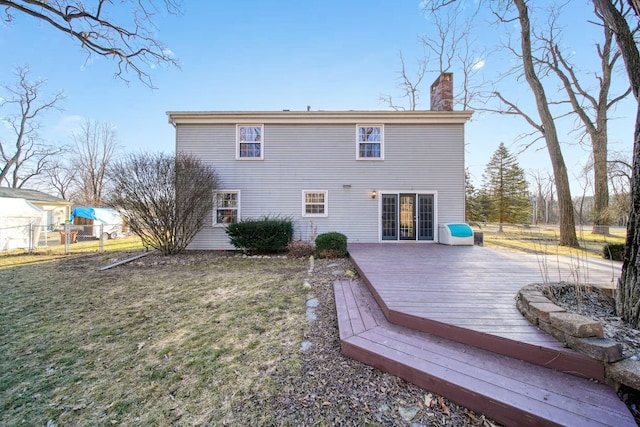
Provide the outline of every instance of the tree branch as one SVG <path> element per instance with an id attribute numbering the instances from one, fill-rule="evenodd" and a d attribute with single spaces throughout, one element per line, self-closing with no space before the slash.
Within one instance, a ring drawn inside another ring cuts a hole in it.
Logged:
<path id="1" fill-rule="evenodd" d="M 95 54 L 116 60 L 118 69 L 115 75 L 128 83 L 124 74 L 130 70 L 147 86 L 153 87 L 150 76 L 146 68 L 162 64 L 178 66 L 170 51 L 153 37 L 153 13 L 146 4 L 153 6 L 153 0 L 123 0 L 120 4 L 131 4 L 130 10 L 124 11 L 123 15 L 132 17 L 128 28 L 124 25 L 101 18 L 105 13 L 106 5 L 112 5 L 112 1 L 100 0 L 94 12 L 88 10 L 82 2 L 67 0 L 0 0 L 0 4 L 4 9 L 5 22 L 13 21 L 12 11 L 27 15 L 46 23 L 58 31 L 69 35 L 80 43 L 81 47 L 90 54 Z M 163 0 L 166 10 L 170 13 L 175 13 L 179 10 L 176 0 Z"/>

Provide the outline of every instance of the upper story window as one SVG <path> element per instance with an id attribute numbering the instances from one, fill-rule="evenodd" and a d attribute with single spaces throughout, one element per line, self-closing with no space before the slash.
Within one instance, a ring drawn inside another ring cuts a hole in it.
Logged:
<path id="1" fill-rule="evenodd" d="M 215 211 L 214 224 L 226 224 L 239 222 L 240 214 L 240 191 L 221 191 L 215 193 Z"/>
<path id="2" fill-rule="evenodd" d="M 322 191 L 302 191 L 303 200 L 302 215 L 304 217 L 324 217 L 328 216 L 328 191 L 324 190 Z"/>
<path id="3" fill-rule="evenodd" d="M 384 159 L 384 148 L 383 125 L 357 125 L 357 160 L 380 160 Z"/>
<path id="4" fill-rule="evenodd" d="M 258 160 L 263 159 L 263 142 L 264 144 L 263 135 L 263 125 L 238 125 L 237 130 L 237 136 L 236 159 L 251 159 Z"/>

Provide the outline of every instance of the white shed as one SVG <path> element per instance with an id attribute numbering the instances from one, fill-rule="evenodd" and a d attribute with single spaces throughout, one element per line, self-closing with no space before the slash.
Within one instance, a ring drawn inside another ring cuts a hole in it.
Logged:
<path id="1" fill-rule="evenodd" d="M 23 248 L 30 249 L 36 246 L 39 238 L 40 226 L 43 214 L 42 210 L 25 199 L 0 197 L 0 250 L 2 251 Z"/>

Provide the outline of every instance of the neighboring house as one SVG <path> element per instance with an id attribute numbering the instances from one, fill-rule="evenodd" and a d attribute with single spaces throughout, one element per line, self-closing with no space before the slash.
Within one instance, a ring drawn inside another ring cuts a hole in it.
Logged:
<path id="1" fill-rule="evenodd" d="M 52 230 L 63 224 L 68 220 L 71 213 L 72 203 L 60 198 L 52 196 L 36 190 L 26 189 L 20 189 L 0 187 L 0 197 L 9 198 L 24 199 L 42 210 L 43 212 L 42 220 L 40 224 L 48 230 Z"/>
<path id="2" fill-rule="evenodd" d="M 464 125 L 473 113 L 466 111 L 451 111 L 452 76 L 448 72 L 437 79 L 432 88 L 432 111 L 330 111 L 232 112 L 168 112 L 169 121 L 176 128 L 176 152 L 191 153 L 216 169 L 222 185 L 214 196 L 215 206 L 211 217 L 190 245 L 190 249 L 231 249 L 225 229 L 227 223 L 269 215 L 293 218 L 296 238 L 308 239 L 316 229 L 318 233 L 335 231 L 345 234 L 350 242 L 438 242 L 438 223 L 463 222 L 465 217 L 464 160 Z"/>

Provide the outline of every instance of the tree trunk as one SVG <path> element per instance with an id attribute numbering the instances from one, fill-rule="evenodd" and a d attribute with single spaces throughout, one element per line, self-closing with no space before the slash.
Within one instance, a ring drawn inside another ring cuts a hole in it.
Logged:
<path id="1" fill-rule="evenodd" d="M 633 160 L 631 186 L 631 208 L 627 228 L 626 249 L 622 269 L 622 274 L 619 281 L 616 301 L 617 313 L 633 327 L 640 328 L 640 286 L 638 282 L 640 241 L 640 102 L 637 107 L 633 146 Z M 595 7 L 603 16 L 607 25 L 614 33 L 624 61 L 634 97 L 639 101 L 640 91 L 640 53 L 629 24 L 611 0 L 593 0 Z M 637 19 L 639 11 L 635 10 Z"/>
<path id="2" fill-rule="evenodd" d="M 610 220 L 609 211 L 609 193 L 608 182 L 607 159 L 607 141 L 606 128 L 600 130 L 597 134 L 592 135 L 592 149 L 594 165 L 594 214 L 593 233 L 605 235 L 609 234 L 609 224 Z"/>
<path id="3" fill-rule="evenodd" d="M 576 234 L 573 205 L 567 171 L 560 146 L 554 120 L 549 108 L 545 92 L 542 84 L 536 74 L 531 52 L 531 32 L 527 6 L 525 0 L 513 0 L 518 10 L 521 29 L 521 41 L 523 66 L 526 79 L 534 94 L 538 111 L 542 122 L 542 130 L 551 160 L 555 180 L 559 206 L 559 225 L 560 239 L 559 244 L 563 246 L 577 247 L 579 246 Z"/>
<path id="4" fill-rule="evenodd" d="M 626 249 L 623 262 L 622 273 L 619 283 L 616 301 L 617 313 L 635 328 L 640 328 L 640 285 L 638 281 L 639 268 L 638 263 L 638 253 L 640 249 L 640 104 L 639 102 L 637 113 L 634 136 L 633 164 L 631 198 L 631 210 L 627 227 Z"/>

